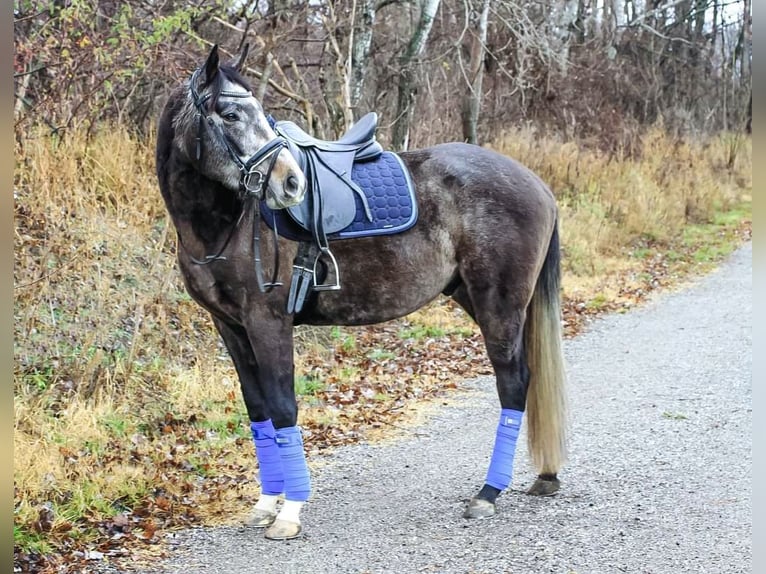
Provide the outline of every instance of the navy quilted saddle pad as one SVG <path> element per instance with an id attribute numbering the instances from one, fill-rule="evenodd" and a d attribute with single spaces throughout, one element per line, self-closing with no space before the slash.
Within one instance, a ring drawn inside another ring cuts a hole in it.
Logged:
<path id="1" fill-rule="evenodd" d="M 360 198 L 354 195 L 356 206 L 356 215 L 353 222 L 344 229 L 328 235 L 328 239 L 334 240 L 393 234 L 407 230 L 416 223 L 418 215 L 417 206 L 413 186 L 406 168 L 397 154 L 386 150 L 377 159 L 355 163 L 352 168 L 351 179 L 364 191 L 372 217 L 372 221 L 368 220 Z M 299 241 L 312 241 L 311 234 L 296 223 L 286 210 L 272 210 L 266 206 L 265 202 L 261 202 L 261 212 L 264 220 L 272 229 L 276 223 L 279 234 L 289 239 Z"/>

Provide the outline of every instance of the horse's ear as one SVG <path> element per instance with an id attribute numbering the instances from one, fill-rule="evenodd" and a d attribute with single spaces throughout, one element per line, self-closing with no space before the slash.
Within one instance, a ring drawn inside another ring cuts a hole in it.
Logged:
<path id="1" fill-rule="evenodd" d="M 242 48 L 241 52 L 237 58 L 231 64 L 234 69 L 241 73 L 243 70 L 244 66 L 249 50 L 249 43 L 245 43 Z"/>
<path id="2" fill-rule="evenodd" d="M 218 46 L 217 44 L 213 46 L 204 66 L 205 74 L 205 83 L 209 83 L 213 80 L 219 69 L 219 61 Z"/>

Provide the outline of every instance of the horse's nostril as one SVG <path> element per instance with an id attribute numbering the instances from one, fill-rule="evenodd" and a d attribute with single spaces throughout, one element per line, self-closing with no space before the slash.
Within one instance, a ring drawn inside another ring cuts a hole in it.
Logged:
<path id="1" fill-rule="evenodd" d="M 300 184 L 299 179 L 294 175 L 289 175 L 285 181 L 285 190 L 288 195 L 294 196 L 298 194 L 300 190 L 299 186 Z"/>

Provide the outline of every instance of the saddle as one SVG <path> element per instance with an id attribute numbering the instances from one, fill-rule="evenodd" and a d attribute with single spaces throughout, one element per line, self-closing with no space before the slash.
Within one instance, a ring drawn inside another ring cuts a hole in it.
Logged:
<path id="1" fill-rule="evenodd" d="M 372 160 L 379 157 L 384 150 L 375 138 L 378 118 L 376 113 L 370 112 L 363 117 L 337 141 L 326 141 L 315 138 L 290 121 L 279 121 L 274 124 L 274 131 L 288 140 L 288 148 L 299 164 L 307 179 L 306 199 L 300 204 L 287 209 L 291 218 L 312 236 L 313 242 L 301 242 L 294 263 L 287 308 L 288 313 L 299 312 L 310 289 L 314 291 L 340 290 L 340 277 L 337 263 L 330 249 L 327 235 L 343 230 L 353 222 L 356 214 L 355 196 L 361 201 L 367 218 L 372 222 L 372 216 L 364 191 L 350 178 L 354 163 Z M 327 284 L 317 279 L 320 274 L 332 278 Z"/>

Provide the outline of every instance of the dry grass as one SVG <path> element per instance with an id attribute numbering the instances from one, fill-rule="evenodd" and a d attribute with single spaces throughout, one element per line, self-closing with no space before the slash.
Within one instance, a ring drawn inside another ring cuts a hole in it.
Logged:
<path id="1" fill-rule="evenodd" d="M 41 535 L 34 526 L 43 505 L 54 508 L 55 524 L 62 527 L 84 516 L 107 517 L 131 506 L 159 484 L 171 489 L 160 477 L 145 474 L 149 462 L 158 466 L 171 453 L 179 457 L 175 421 L 198 417 L 198 452 L 183 452 L 183 465 L 223 459 L 251 477 L 252 452 L 235 372 L 205 313 L 186 294 L 175 267 L 175 242 L 154 176 L 153 141 L 142 141 L 114 126 L 88 137 L 82 132 L 55 139 L 42 130 L 30 133 L 16 148 L 14 276 L 15 284 L 14 325 L 14 458 L 16 543 L 28 549 L 46 550 L 46 529 Z M 605 290 L 602 279 L 632 264 L 626 256 L 639 240 L 677 238 L 688 225 L 711 221 L 716 214 L 749 199 L 751 143 L 740 136 L 723 136 L 704 142 L 672 141 L 659 128 L 646 135 L 640 160 L 612 157 L 528 132 L 511 132 L 495 147 L 530 166 L 555 189 L 561 205 L 566 289 Z M 402 328 L 430 337 L 471 329 L 464 314 L 441 302 L 410 316 Z M 296 363 L 300 374 L 308 357 L 324 355 L 334 335 L 330 330 L 300 329 L 298 337 L 304 357 Z M 200 503 L 219 516 L 250 488 L 233 485 L 228 496 Z M 329 425 L 340 413 L 317 406 L 308 416 L 324 417 Z M 340 366 L 331 376 L 340 380 L 345 374 Z M 156 445 L 144 444 L 145 437 L 158 437 Z"/>
<path id="2" fill-rule="evenodd" d="M 57 520 L 66 520 L 77 508 L 114 512 L 109 502 L 131 497 L 147 487 L 141 469 L 118 457 L 110 462 L 102 456 L 110 441 L 124 440 L 140 425 L 159 421 L 178 406 L 189 409 L 216 395 L 210 378 L 216 367 L 216 343 L 208 319 L 185 292 L 175 269 L 174 240 L 155 182 L 152 142 L 143 143 L 121 128 L 101 131 L 90 142 L 84 133 L 72 133 L 66 139 L 52 138 L 42 131 L 30 134 L 16 149 L 14 278 L 15 282 L 14 353 L 15 426 L 14 443 L 17 523 L 33 521 L 40 503 L 57 505 Z M 200 348 L 206 348 L 211 359 L 199 363 Z M 184 384 L 193 373 L 193 384 Z"/>
<path id="3" fill-rule="evenodd" d="M 511 131 L 493 147 L 499 151 L 517 159 L 538 173 L 556 193 L 561 210 L 561 224 L 564 252 L 565 285 L 590 285 L 603 276 L 621 272 L 631 263 L 625 257 L 626 251 L 638 240 L 668 241 L 679 236 L 685 225 L 711 222 L 716 213 L 724 212 L 744 201 L 749 201 L 749 191 L 752 186 L 751 140 L 740 135 L 727 134 L 702 141 L 686 141 L 670 137 L 661 127 L 655 127 L 644 136 L 639 157 L 629 158 L 606 154 L 529 131 Z"/>

